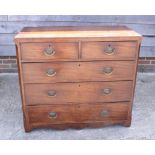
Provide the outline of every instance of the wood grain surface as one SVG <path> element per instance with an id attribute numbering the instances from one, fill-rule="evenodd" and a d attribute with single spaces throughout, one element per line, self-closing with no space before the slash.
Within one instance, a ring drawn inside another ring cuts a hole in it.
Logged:
<path id="1" fill-rule="evenodd" d="M 123 81 L 119 82 L 94 82 L 70 83 L 66 83 L 46 84 L 26 84 L 25 87 L 26 104 L 28 105 L 47 104 L 66 104 L 69 102 L 73 102 L 77 103 L 77 102 L 81 103 L 90 102 L 110 102 L 125 101 L 129 101 L 131 100 L 132 88 L 132 82 L 130 81 Z M 107 89 L 111 89 L 111 94 L 105 95 L 102 90 Z M 57 95 L 53 96 L 48 96 L 48 91 L 55 91 Z"/>
<path id="2" fill-rule="evenodd" d="M 107 81 L 128 80 L 133 80 L 135 62 L 133 61 L 95 61 L 91 62 L 62 62 L 42 63 L 25 63 L 22 65 L 24 77 L 24 83 L 46 83 L 65 82 L 69 82 L 90 81 Z M 49 76 L 48 77 L 47 72 L 50 68 L 54 70 L 56 74 L 53 76 Z M 106 73 L 106 69 L 110 67 L 112 70 L 110 74 Z"/>
<path id="3" fill-rule="evenodd" d="M 99 122 L 111 120 L 111 121 L 120 120 L 127 120 L 128 104 L 127 102 L 122 102 L 124 103 L 120 103 L 114 104 L 116 103 L 101 104 L 103 103 L 97 104 L 89 104 L 65 105 L 58 105 L 38 106 L 34 106 L 28 107 L 28 111 L 30 119 L 30 121 L 33 125 L 44 124 L 49 125 L 47 124 L 52 124 L 71 123 L 84 123 Z M 49 113 L 51 112 L 55 112 L 57 116 L 54 118 L 49 117 Z M 103 111 L 108 111 L 108 115 L 102 115 Z"/>
<path id="4" fill-rule="evenodd" d="M 136 49 L 136 42 L 90 42 L 82 42 L 81 49 L 82 50 L 81 54 L 82 59 L 86 59 L 103 60 L 133 60 L 135 59 Z M 114 49 L 114 52 L 111 54 L 107 54 L 105 50 L 109 47 L 107 46 L 109 46 Z"/>
<path id="5" fill-rule="evenodd" d="M 49 42 L 47 43 L 25 43 L 21 44 L 21 54 L 22 60 L 41 60 L 39 59 L 50 60 L 48 59 L 52 60 L 71 59 L 77 59 L 78 57 L 78 43 L 55 43 Z M 53 49 L 55 53 L 52 55 L 47 55 L 45 52 L 46 49 L 49 48 L 49 46 Z"/>

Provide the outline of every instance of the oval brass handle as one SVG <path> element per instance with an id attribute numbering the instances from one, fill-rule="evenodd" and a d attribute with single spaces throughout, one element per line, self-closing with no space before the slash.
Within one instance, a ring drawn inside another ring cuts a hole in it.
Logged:
<path id="1" fill-rule="evenodd" d="M 51 69 L 48 69 L 46 73 L 48 77 L 49 76 L 53 76 L 56 75 L 56 71 L 54 69 L 50 68 Z"/>
<path id="2" fill-rule="evenodd" d="M 108 45 L 104 50 L 105 53 L 109 55 L 114 54 L 115 50 L 115 48 L 114 48 L 110 45 Z"/>
<path id="3" fill-rule="evenodd" d="M 56 96 L 56 91 L 54 90 L 50 90 L 47 92 L 49 97 L 53 97 Z"/>
<path id="4" fill-rule="evenodd" d="M 112 93 L 112 89 L 110 88 L 106 88 L 102 90 L 103 94 L 106 95 L 110 95 Z"/>
<path id="5" fill-rule="evenodd" d="M 106 67 L 104 68 L 103 69 L 103 73 L 107 75 L 108 75 L 112 74 L 113 70 L 113 68 L 111 67 Z"/>
<path id="6" fill-rule="evenodd" d="M 44 50 L 44 54 L 47 56 L 51 56 L 55 54 L 55 51 L 51 46 L 50 44 L 49 47 L 45 48 Z"/>
<path id="7" fill-rule="evenodd" d="M 55 112 L 49 112 L 49 115 L 48 113 L 49 118 L 55 119 L 57 117 L 57 113 Z"/>
<path id="8" fill-rule="evenodd" d="M 107 110 L 103 110 L 102 112 L 101 110 L 101 116 L 104 117 L 108 117 L 110 114 L 111 113 Z"/>

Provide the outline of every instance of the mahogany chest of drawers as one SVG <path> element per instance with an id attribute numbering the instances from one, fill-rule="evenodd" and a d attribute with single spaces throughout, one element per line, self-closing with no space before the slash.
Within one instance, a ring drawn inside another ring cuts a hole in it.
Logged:
<path id="1" fill-rule="evenodd" d="M 34 128 L 42 127 L 63 128 L 71 127 L 75 128 L 92 127 L 101 127 L 105 125 L 117 124 L 121 124 L 125 126 L 130 126 L 131 122 L 132 108 L 136 78 L 137 66 L 140 45 L 142 37 L 139 34 L 128 28 L 123 26 L 110 26 L 106 27 L 48 27 L 24 28 L 15 38 L 18 62 L 20 84 L 22 100 L 22 106 L 24 117 L 24 125 L 26 133 Z"/>

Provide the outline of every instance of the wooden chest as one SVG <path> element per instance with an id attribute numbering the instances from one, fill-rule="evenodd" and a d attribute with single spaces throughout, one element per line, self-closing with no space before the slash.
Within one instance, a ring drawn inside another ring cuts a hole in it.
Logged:
<path id="1" fill-rule="evenodd" d="M 71 127 L 75 128 L 90 127 L 100 127 L 106 125 L 117 124 L 121 124 L 125 126 L 130 126 L 131 120 L 132 106 L 136 79 L 137 65 L 139 50 L 142 37 L 137 33 L 123 26 L 112 26 L 107 27 L 47 27 L 25 28 L 20 33 L 16 35 L 15 39 L 17 52 L 20 84 L 22 100 L 22 105 L 24 116 L 24 121 L 25 131 L 30 131 L 34 128 L 42 127 L 63 128 Z"/>

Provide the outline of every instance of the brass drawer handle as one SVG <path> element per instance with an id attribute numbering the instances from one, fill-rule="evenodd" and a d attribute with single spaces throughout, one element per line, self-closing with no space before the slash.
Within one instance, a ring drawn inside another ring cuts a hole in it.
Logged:
<path id="1" fill-rule="evenodd" d="M 114 54 L 115 50 L 115 48 L 114 48 L 109 44 L 104 50 L 105 53 L 109 55 L 110 55 Z"/>
<path id="2" fill-rule="evenodd" d="M 107 110 L 102 110 L 104 111 L 100 111 L 102 112 L 100 113 L 102 117 L 108 117 L 110 114 L 111 113 Z"/>
<path id="3" fill-rule="evenodd" d="M 113 70 L 113 68 L 111 67 L 106 67 L 104 68 L 103 69 L 103 73 L 107 75 L 108 75 L 112 74 Z"/>
<path id="4" fill-rule="evenodd" d="M 56 91 L 54 90 L 49 90 L 47 93 L 49 97 L 53 97 L 56 96 Z"/>
<path id="5" fill-rule="evenodd" d="M 102 93 L 105 95 L 110 95 L 112 93 L 112 89 L 110 88 L 106 88 L 102 90 Z"/>
<path id="6" fill-rule="evenodd" d="M 57 113 L 55 112 L 49 112 L 49 115 L 48 113 L 49 118 L 55 119 L 57 117 Z"/>
<path id="7" fill-rule="evenodd" d="M 49 76 L 53 76 L 56 75 L 56 71 L 54 69 L 50 68 L 51 69 L 48 69 L 46 73 L 48 77 Z"/>
<path id="8" fill-rule="evenodd" d="M 55 51 L 51 46 L 50 44 L 49 47 L 45 48 L 44 50 L 44 54 L 47 56 L 53 56 L 55 53 Z"/>

